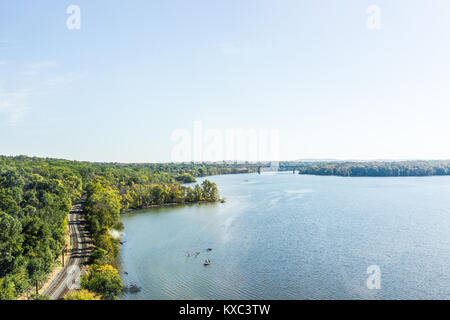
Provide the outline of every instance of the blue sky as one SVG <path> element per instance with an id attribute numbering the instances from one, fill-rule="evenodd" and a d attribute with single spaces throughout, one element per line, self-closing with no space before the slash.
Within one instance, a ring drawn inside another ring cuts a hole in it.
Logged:
<path id="1" fill-rule="evenodd" d="M 204 128 L 222 131 L 228 128 L 278 129 L 280 137 L 280 158 L 289 160 L 302 158 L 383 159 L 425 158 L 450 159 L 449 137 L 450 99 L 450 2 L 446 0 L 424 1 L 404 1 L 238 0 L 120 1 L 109 0 L 33 1 L 16 0 L 0 2 L 0 154 L 11 155 L 22 154 L 82 160 L 136 162 L 170 161 L 174 142 L 170 138 L 175 129 L 192 130 L 194 121 L 201 121 Z M 70 4 L 81 8 L 81 30 L 69 30 L 65 24 L 69 16 L 65 11 Z M 371 30 L 366 27 L 368 5 L 374 4 L 381 9 L 381 30 Z"/>

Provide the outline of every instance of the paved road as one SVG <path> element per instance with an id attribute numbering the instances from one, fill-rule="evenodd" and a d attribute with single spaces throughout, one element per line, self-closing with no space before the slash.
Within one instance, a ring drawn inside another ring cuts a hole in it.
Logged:
<path id="1" fill-rule="evenodd" d="M 69 290 L 76 288 L 76 282 L 85 270 L 85 266 L 89 256 L 91 248 L 90 244 L 89 233 L 82 213 L 84 204 L 86 200 L 86 194 L 72 208 L 69 214 L 69 221 L 68 223 L 72 247 L 70 255 L 66 261 L 65 266 L 56 276 L 48 287 L 42 294 L 47 295 L 52 299 L 62 299 Z"/>

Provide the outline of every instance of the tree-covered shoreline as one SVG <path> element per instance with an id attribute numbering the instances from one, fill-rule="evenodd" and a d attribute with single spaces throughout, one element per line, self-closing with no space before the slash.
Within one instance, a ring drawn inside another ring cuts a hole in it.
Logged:
<path id="1" fill-rule="evenodd" d="M 364 162 L 348 161 L 329 161 L 323 162 L 317 161 L 311 162 L 291 161 L 280 162 L 280 171 L 294 171 L 300 174 L 335 176 L 362 177 L 396 177 L 419 176 L 435 176 L 450 175 L 450 160 L 413 160 L 409 161 L 368 161 Z"/>

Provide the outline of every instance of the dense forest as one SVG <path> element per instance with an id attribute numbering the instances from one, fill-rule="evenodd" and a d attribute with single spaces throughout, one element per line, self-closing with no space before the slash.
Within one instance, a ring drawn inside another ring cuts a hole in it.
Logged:
<path id="1" fill-rule="evenodd" d="M 82 280 L 83 288 L 93 291 L 95 297 L 115 297 L 112 292 L 95 292 L 95 284 L 103 281 L 119 290 L 118 275 L 113 267 L 119 248 L 119 240 L 111 236 L 111 229 L 121 230 L 120 215 L 125 210 L 170 203 L 179 203 L 205 201 L 219 201 L 218 187 L 207 179 L 200 185 L 186 186 L 182 183 L 195 182 L 195 177 L 211 175 L 253 172 L 257 170 L 257 165 L 241 165 L 233 163 L 128 164 L 112 163 L 93 163 L 21 156 L 15 157 L 0 156 L 0 299 L 14 299 L 30 288 L 35 281 L 43 281 L 64 248 L 67 229 L 67 217 L 72 204 L 85 193 L 87 197 L 85 212 L 95 248 L 92 255 L 93 266 Z"/>
<path id="2" fill-rule="evenodd" d="M 350 161 L 342 162 L 338 161 L 328 162 L 302 162 L 298 161 L 284 162 L 280 162 L 280 171 L 295 171 L 300 174 L 323 175 L 348 176 L 364 177 L 362 176 L 375 177 L 402 176 L 422 176 L 445 175 L 450 175 L 450 161 L 444 160 L 432 160 L 428 161 L 392 161 L 354 162 Z"/>

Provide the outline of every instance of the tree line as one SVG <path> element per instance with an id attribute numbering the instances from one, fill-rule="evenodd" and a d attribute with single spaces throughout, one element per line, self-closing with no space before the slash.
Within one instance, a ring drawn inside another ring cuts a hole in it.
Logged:
<path id="1" fill-rule="evenodd" d="M 343 162 L 302 162 L 298 161 L 284 162 L 280 162 L 280 171 L 294 171 L 300 174 L 321 175 L 349 176 L 358 177 L 378 177 L 423 176 L 450 175 L 450 161 L 444 160 L 432 160 L 428 161 L 382 161 L 360 162 L 347 161 Z"/>

